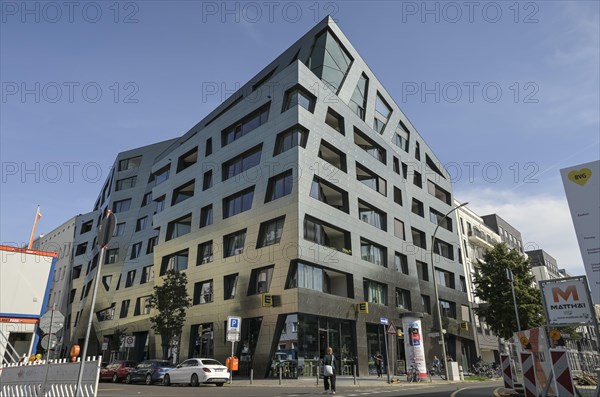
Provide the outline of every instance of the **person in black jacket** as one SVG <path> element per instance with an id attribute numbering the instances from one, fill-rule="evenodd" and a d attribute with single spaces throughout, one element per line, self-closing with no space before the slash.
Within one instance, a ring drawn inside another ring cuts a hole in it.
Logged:
<path id="1" fill-rule="evenodd" d="M 335 394 L 336 384 L 336 377 L 335 372 L 336 368 L 335 363 L 335 356 L 333 355 L 333 351 L 331 347 L 326 348 L 326 353 L 323 358 L 324 374 L 324 393 L 322 394 L 327 394 L 331 385 L 331 394 Z M 332 368 L 328 368 L 329 365 Z"/>

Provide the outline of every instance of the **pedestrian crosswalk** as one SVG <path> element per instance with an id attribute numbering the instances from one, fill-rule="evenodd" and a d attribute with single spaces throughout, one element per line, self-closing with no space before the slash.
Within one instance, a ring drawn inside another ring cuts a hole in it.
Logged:
<path id="1" fill-rule="evenodd" d="M 398 391 L 409 390 L 414 389 L 414 387 L 408 387 L 401 386 L 397 387 L 376 388 L 368 390 L 336 390 L 336 397 L 356 397 L 373 396 L 380 395 L 384 396 L 391 393 L 397 393 Z M 275 397 L 304 397 L 309 394 L 303 393 L 301 394 L 287 394 L 280 396 Z M 323 395 L 323 390 L 319 390 L 312 393 L 310 393 L 316 395 Z M 420 385 L 419 389 L 428 388 L 433 387 L 433 385 Z"/>

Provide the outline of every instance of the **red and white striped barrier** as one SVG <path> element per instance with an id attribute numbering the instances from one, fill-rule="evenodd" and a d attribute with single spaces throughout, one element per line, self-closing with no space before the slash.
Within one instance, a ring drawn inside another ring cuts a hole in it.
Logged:
<path id="1" fill-rule="evenodd" d="M 520 357 L 522 366 L 523 378 L 524 379 L 523 384 L 525 393 L 525 397 L 538 397 L 538 393 L 537 384 L 533 354 L 530 352 L 521 352 Z"/>
<path id="2" fill-rule="evenodd" d="M 513 376 L 512 363 L 510 357 L 510 355 L 506 354 L 501 354 L 500 356 L 501 360 L 502 370 L 504 382 L 504 389 L 514 389 L 514 380 Z"/>
<path id="3" fill-rule="evenodd" d="M 550 353 L 554 378 L 555 389 L 557 396 L 564 397 L 575 397 L 576 395 L 575 388 L 572 379 L 566 350 L 556 349 L 550 349 Z"/>

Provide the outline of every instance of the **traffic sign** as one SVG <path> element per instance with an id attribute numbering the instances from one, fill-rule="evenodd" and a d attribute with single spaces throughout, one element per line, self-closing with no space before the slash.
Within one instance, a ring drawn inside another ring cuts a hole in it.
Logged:
<path id="1" fill-rule="evenodd" d="M 389 323 L 389 322 L 388 318 L 382 317 L 380 317 L 380 323 L 384 325 L 388 325 Z"/>
<path id="2" fill-rule="evenodd" d="M 226 336 L 226 340 L 229 342 L 239 342 L 241 338 L 241 336 L 239 332 L 228 332 Z"/>
<path id="3" fill-rule="evenodd" d="M 54 312 L 50 311 L 47 312 L 40 318 L 39 329 L 43 332 L 48 334 L 51 330 L 53 334 L 63 328 L 65 319 L 64 315 L 55 309 Z"/>
<path id="4" fill-rule="evenodd" d="M 238 332 L 238 334 L 241 330 L 241 324 L 242 320 L 241 317 L 237 316 L 228 316 L 227 321 L 227 332 Z"/>
<path id="5" fill-rule="evenodd" d="M 128 348 L 132 348 L 135 347 L 135 343 L 136 337 L 134 336 L 124 336 L 122 340 L 122 347 Z"/>
<path id="6" fill-rule="evenodd" d="M 397 330 L 393 323 L 390 323 L 388 328 L 387 329 L 386 333 L 388 334 L 395 335 L 397 334 Z"/>
<path id="7" fill-rule="evenodd" d="M 54 349 L 58 341 L 57 335 L 53 334 L 47 334 L 42 338 L 41 343 L 41 345 L 44 350 L 47 350 Z"/>
<path id="8" fill-rule="evenodd" d="M 111 212 L 113 211 L 108 210 L 107 215 L 101 222 L 98 228 L 98 234 L 97 232 L 98 240 L 98 244 L 100 248 L 106 247 L 112 238 L 116 227 L 116 216 Z"/>

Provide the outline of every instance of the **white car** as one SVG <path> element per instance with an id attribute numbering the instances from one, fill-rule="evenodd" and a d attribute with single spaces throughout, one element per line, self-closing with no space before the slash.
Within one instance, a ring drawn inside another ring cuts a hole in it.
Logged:
<path id="1" fill-rule="evenodd" d="M 185 361 L 166 373 L 164 377 L 163 383 L 166 387 L 172 384 L 189 384 L 193 386 L 198 386 L 202 383 L 207 384 L 215 384 L 220 387 L 230 379 L 230 374 L 226 366 L 222 365 L 218 360 L 207 358 L 193 358 Z"/>

